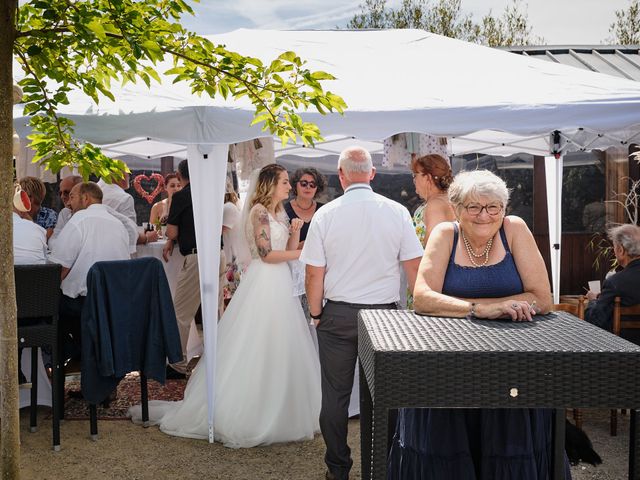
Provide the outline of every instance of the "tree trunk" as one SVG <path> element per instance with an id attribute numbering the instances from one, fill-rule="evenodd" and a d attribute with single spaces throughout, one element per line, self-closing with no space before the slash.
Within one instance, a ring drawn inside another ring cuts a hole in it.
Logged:
<path id="1" fill-rule="evenodd" d="M 2 479 L 19 479 L 20 472 L 18 382 L 17 363 L 17 330 L 15 288 L 13 269 L 13 248 L 12 209 L 13 186 L 12 125 L 13 105 L 12 80 L 13 45 L 15 33 L 15 17 L 17 0 L 0 0 L 0 77 L 0 233 L 0 300 L 0 456 Z"/>

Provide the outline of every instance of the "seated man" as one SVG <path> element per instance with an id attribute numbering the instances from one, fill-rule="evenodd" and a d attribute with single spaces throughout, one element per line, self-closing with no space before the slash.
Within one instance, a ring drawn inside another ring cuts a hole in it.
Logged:
<path id="1" fill-rule="evenodd" d="M 73 213 L 70 204 L 70 190 L 77 184 L 82 182 L 82 177 L 75 175 L 71 175 L 62 179 L 59 186 L 60 192 L 60 197 L 65 207 L 58 213 L 58 221 L 55 227 L 53 234 L 49 239 L 49 245 L 52 250 L 55 243 L 63 228 L 71 217 Z M 136 252 L 136 244 L 143 244 L 156 241 L 158 237 L 157 231 L 140 233 L 139 234 L 137 226 L 131 219 L 103 203 L 106 206 L 108 212 L 122 222 L 128 233 L 130 245 L 130 253 Z M 104 203 L 104 190 L 103 192 L 103 201 Z"/>
<path id="2" fill-rule="evenodd" d="M 13 243 L 14 265 L 35 264 L 41 264 L 46 263 L 46 231 L 31 220 L 28 212 L 21 212 L 14 207 L 13 216 Z"/>
<path id="3" fill-rule="evenodd" d="M 613 244 L 613 250 L 618 263 L 623 267 L 621 271 L 607 278 L 603 283 L 602 292 L 598 295 L 590 291 L 586 295 L 590 302 L 585 312 L 585 319 L 591 323 L 607 330 L 611 331 L 612 327 L 613 306 L 615 297 L 620 296 L 622 306 L 628 306 L 640 303 L 640 259 L 640 226 L 627 224 L 609 229 L 609 236 Z M 636 343 L 640 340 L 640 336 L 633 336 L 623 334 L 623 336 Z"/>
<path id="4" fill-rule="evenodd" d="M 63 228 L 71 217 L 73 212 L 72 212 L 70 204 L 70 193 L 72 188 L 77 184 L 82 182 L 82 177 L 77 175 L 70 175 L 65 177 L 60 181 L 59 188 L 59 195 L 64 207 L 58 214 L 58 218 L 52 235 L 49 239 L 49 245 L 51 246 L 59 235 Z"/>
<path id="5" fill-rule="evenodd" d="M 102 204 L 102 191 L 94 182 L 84 182 L 73 186 L 70 195 L 70 204 L 73 214 L 53 245 L 49 260 L 62 265 L 62 275 L 60 309 L 60 322 L 62 333 L 68 341 L 70 336 L 76 351 L 68 352 L 79 358 L 81 313 L 87 291 L 86 281 L 88 270 L 97 261 L 119 260 L 130 259 L 129 238 L 126 230 L 122 223 L 107 211 L 107 207 Z"/>

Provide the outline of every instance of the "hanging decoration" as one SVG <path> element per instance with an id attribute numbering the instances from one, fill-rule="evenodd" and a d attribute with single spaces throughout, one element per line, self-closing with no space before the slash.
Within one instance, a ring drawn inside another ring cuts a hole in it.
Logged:
<path id="1" fill-rule="evenodd" d="M 164 190 L 164 179 L 162 175 L 158 173 L 154 173 L 149 176 L 142 174 L 136 176 L 133 181 L 134 188 L 138 194 L 150 204 L 154 203 L 154 199 Z M 149 193 L 143 186 L 141 182 L 144 182 L 148 185 L 155 180 L 156 184 L 155 188 Z"/>
<path id="2" fill-rule="evenodd" d="M 384 140 L 384 153 L 382 161 L 382 165 L 391 169 L 396 165 L 409 166 L 413 156 L 421 156 L 431 154 L 437 154 L 449 160 L 447 137 L 439 137 L 427 134 L 417 133 L 401 133 L 388 138 Z"/>
<path id="3" fill-rule="evenodd" d="M 243 180 L 248 180 L 250 175 L 253 170 L 261 168 L 266 165 L 271 163 L 275 163 L 275 155 L 273 138 L 268 137 L 259 138 L 231 145 L 229 151 L 229 156 L 231 160 L 237 162 L 239 173 L 239 177 Z"/>

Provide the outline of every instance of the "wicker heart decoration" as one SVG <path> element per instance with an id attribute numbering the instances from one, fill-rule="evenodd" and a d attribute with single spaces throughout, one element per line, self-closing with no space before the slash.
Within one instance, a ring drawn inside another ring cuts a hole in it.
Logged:
<path id="1" fill-rule="evenodd" d="M 154 173 L 149 176 L 142 174 L 136 176 L 133 182 L 134 188 L 139 195 L 143 198 L 150 204 L 152 204 L 155 198 L 163 191 L 164 187 L 164 180 L 162 175 L 158 173 Z M 157 183 L 155 189 L 149 193 L 149 192 L 145 190 L 141 183 L 143 181 L 149 182 L 156 181 Z"/>

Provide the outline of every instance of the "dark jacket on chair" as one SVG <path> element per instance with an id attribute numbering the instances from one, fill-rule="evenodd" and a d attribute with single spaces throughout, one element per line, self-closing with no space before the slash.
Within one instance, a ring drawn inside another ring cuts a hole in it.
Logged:
<path id="1" fill-rule="evenodd" d="M 182 359 L 180 339 L 170 290 L 162 264 L 158 259 L 150 257 L 130 260 L 96 262 L 89 271 L 87 278 L 88 291 L 82 314 L 82 372 L 81 381 L 83 397 L 90 403 L 100 403 L 116 388 L 119 381 L 129 372 L 142 371 L 150 378 L 164 384 L 167 358 L 171 364 Z"/>
<path id="2" fill-rule="evenodd" d="M 629 306 L 640 303 L 640 258 L 628 263 L 624 269 L 608 278 L 603 282 L 602 291 L 596 301 L 590 302 L 585 312 L 585 320 L 611 332 L 612 328 L 613 309 L 615 297 L 621 296 L 621 306 Z M 622 336 L 637 343 L 637 338 L 625 335 L 628 333 L 623 330 Z M 637 335 L 637 330 L 632 334 Z"/>

